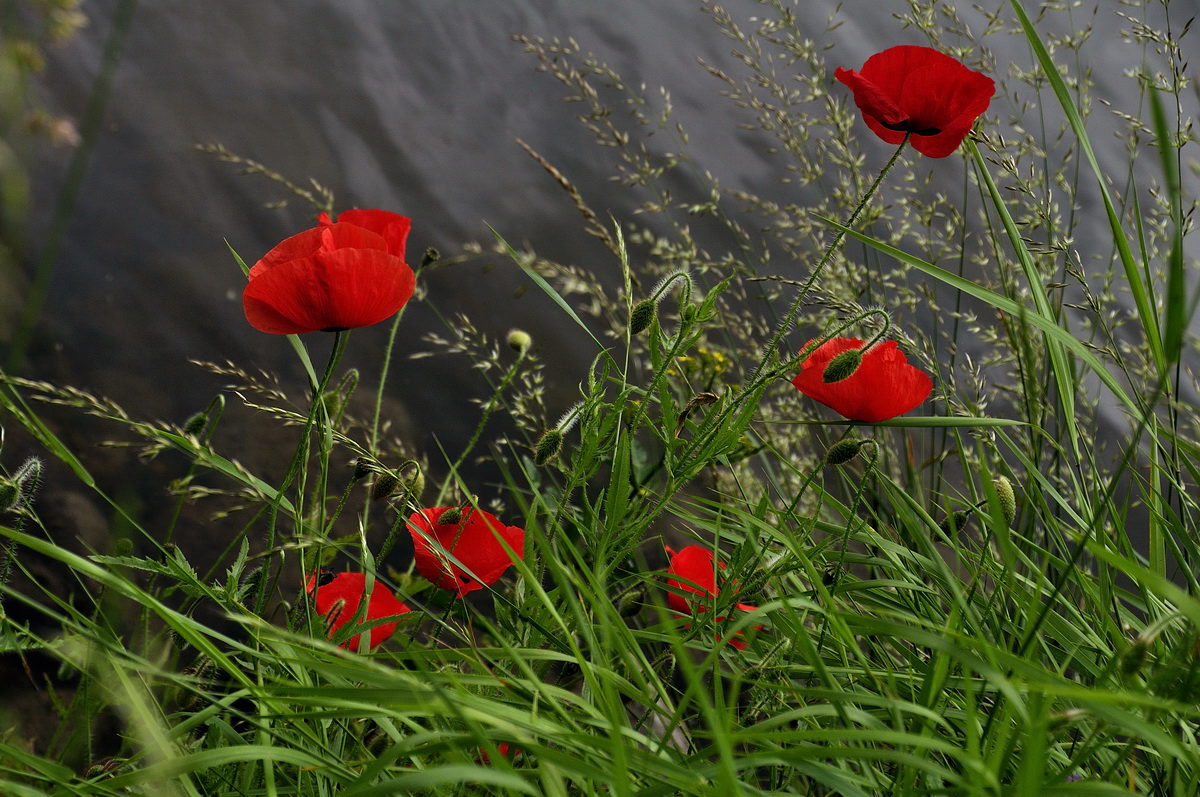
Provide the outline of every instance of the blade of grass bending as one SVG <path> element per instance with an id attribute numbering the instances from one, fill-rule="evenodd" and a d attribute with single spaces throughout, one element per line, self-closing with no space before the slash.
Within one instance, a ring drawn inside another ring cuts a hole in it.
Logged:
<path id="1" fill-rule="evenodd" d="M 967 145 L 994 207 L 1000 218 L 1006 234 L 1022 268 L 1038 314 L 1071 337 L 1055 318 L 1042 278 L 1019 230 L 1006 205 L 981 153 L 973 141 L 968 141 Z M 1047 336 L 1047 348 L 1063 413 L 1063 417 L 1073 453 L 1076 459 L 1080 459 L 1079 437 L 1075 419 L 1075 380 L 1073 371 L 1065 357 L 1061 343 L 1056 341 L 1053 336 Z"/>
<path id="2" fill-rule="evenodd" d="M 1157 318 L 1149 300 L 1146 288 L 1110 194 L 1080 114 L 1072 101 L 1067 87 L 1056 65 L 1019 0 L 1009 0 L 1025 35 L 1080 145 L 1080 149 L 1094 173 L 1110 226 L 1114 243 L 1123 266 L 1151 354 L 1159 374 L 1164 376 L 1167 364 Z"/>
<path id="3" fill-rule="evenodd" d="M 569 316 L 595 343 L 600 351 L 606 353 L 615 366 L 620 367 L 608 352 L 608 350 L 595 336 L 574 310 L 557 292 L 546 280 L 523 263 L 519 254 L 501 235 L 497 230 L 488 225 L 488 228 L 504 248 L 509 256 L 518 267 Z"/>
<path id="4" fill-rule="evenodd" d="M 974 297 L 1002 311 L 1014 316 L 1025 314 L 1025 319 L 1034 326 L 1045 332 L 1089 366 L 1122 404 L 1136 417 L 1142 414 L 1137 404 L 1104 365 L 1086 345 L 1062 329 L 1051 319 L 1046 318 L 1036 311 L 1024 307 L 1013 300 L 865 234 L 844 227 L 834 220 L 814 214 L 816 218 L 831 226 L 845 231 L 853 238 Z"/>
<path id="5" fill-rule="evenodd" d="M 1163 339 L 1164 355 L 1168 363 L 1175 363 L 1180 356 L 1186 323 L 1185 318 L 1186 293 L 1184 279 L 1183 225 L 1181 180 L 1177 162 L 1171 155 L 1178 152 L 1171 139 L 1163 106 L 1157 88 L 1150 84 L 1148 90 L 1154 131 L 1165 179 L 1167 197 L 1170 203 L 1172 229 L 1172 245 L 1168 262 L 1168 277 L 1165 298 L 1165 313 Z"/>

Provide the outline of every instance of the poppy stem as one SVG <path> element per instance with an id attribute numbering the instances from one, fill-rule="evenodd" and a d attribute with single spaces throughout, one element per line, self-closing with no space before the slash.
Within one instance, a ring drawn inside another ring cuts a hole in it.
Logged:
<path id="1" fill-rule="evenodd" d="M 337 331 L 327 364 L 319 383 L 315 386 L 311 405 L 304 428 L 284 478 L 278 487 L 269 509 L 264 568 L 270 567 L 271 552 L 275 544 L 278 512 L 286 492 L 298 475 L 300 479 L 293 508 L 293 517 L 298 527 L 303 523 L 304 470 L 303 465 L 310 451 L 310 435 L 315 424 L 321 427 L 322 439 L 321 484 L 323 488 L 328 470 L 328 455 L 332 440 L 326 445 L 325 437 L 332 434 L 324 399 L 324 390 L 328 385 L 345 349 L 348 336 L 347 331 Z M 255 603 L 255 614 L 260 615 L 264 612 L 269 582 L 272 586 L 279 575 L 271 577 L 266 573 L 260 581 Z M 323 507 L 325 502 L 319 501 L 319 506 Z"/>
<path id="2" fill-rule="evenodd" d="M 749 381 L 752 384 L 778 355 L 778 347 L 783 338 L 790 330 L 810 290 L 825 267 L 839 248 L 846 236 L 846 232 L 840 230 L 827 248 L 807 280 L 800 289 L 765 350 Z M 844 226 L 850 228 L 877 192 L 883 180 L 897 162 L 912 134 L 907 132 L 905 137 L 847 219 Z"/>

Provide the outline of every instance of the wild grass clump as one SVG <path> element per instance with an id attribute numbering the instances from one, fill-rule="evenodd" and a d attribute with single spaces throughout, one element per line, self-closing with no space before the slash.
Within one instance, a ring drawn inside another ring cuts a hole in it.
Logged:
<path id="1" fill-rule="evenodd" d="M 896 22 L 999 84 L 995 99 L 954 154 L 930 159 L 912 148 L 930 123 L 895 119 L 900 142 L 879 142 L 827 65 L 848 62 L 802 35 L 790 4 L 769 0 L 751 22 L 702 2 L 737 54 L 738 75 L 705 63 L 736 117 L 767 142 L 789 199 L 725 190 L 691 157 L 666 92 L 647 95 L 572 40 L 518 39 L 543 70 L 568 87 L 580 121 L 608 155 L 638 214 L 607 221 L 563 172 L 523 143 L 609 254 L 608 278 L 510 245 L 499 230 L 493 243 L 420 259 L 414 300 L 440 306 L 420 274 L 494 252 L 523 271 L 543 308 L 589 341 L 585 361 L 547 362 L 526 330 L 497 335 L 449 313 L 445 331 L 423 333 L 428 357 L 453 357 L 487 381 L 468 443 L 459 451 L 426 450 L 386 424 L 387 374 L 370 386 L 340 363 L 353 331 L 288 336 L 309 378 L 303 397 L 239 363 L 200 364 L 229 384 L 183 425 L 141 420 L 92 392 L 6 374 L 0 393 L 6 424 L 40 444 L 40 460 L 4 461 L 2 626 L 6 656 L 58 664 L 41 689 L 60 723 L 52 738 L 24 736 L 14 715 L 0 731 L 0 792 L 15 794 L 643 793 L 648 794 L 1192 794 L 1200 792 L 1200 631 L 1195 306 L 1190 97 L 1178 22 L 1167 3 L 1128 4 L 1121 33 L 1141 46 L 1137 108 L 1103 109 L 1085 70 L 1091 23 L 1047 6 L 1033 20 L 1018 0 L 982 15 L 984 30 L 971 30 L 950 3 L 914 3 Z M 145 459 L 183 456 L 187 471 L 171 483 L 180 513 L 205 507 L 228 546 L 203 553 L 125 509 L 43 418 L 47 401 L 132 433 Z M 47 461 L 105 500 L 130 541 L 111 550 L 79 552 L 52 535 L 37 494 Z M 226 405 L 259 414 L 296 442 L 266 474 L 230 458 Z M 1101 169 L 1088 126 L 1102 113 L 1117 123 L 1129 162 L 1119 175 Z M 1031 60 L 1002 65 L 982 46 L 996 36 L 1022 36 Z M 67 592 L 35 577 L 35 560 L 69 576 Z M 548 370 L 579 386 L 566 398 L 547 389 Z M 392 239 L 370 256 L 380 268 L 395 266 Z M 326 212 L 333 197 L 296 189 Z M 328 232 L 321 258 L 340 247 Z"/>

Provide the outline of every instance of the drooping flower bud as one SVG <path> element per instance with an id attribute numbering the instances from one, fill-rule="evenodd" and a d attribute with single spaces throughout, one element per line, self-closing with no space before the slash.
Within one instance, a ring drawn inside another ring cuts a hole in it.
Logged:
<path id="1" fill-rule="evenodd" d="M 1010 480 L 1004 476 L 997 476 L 993 483 L 996 495 L 1007 524 L 1011 526 L 1015 522 L 1017 508 L 1015 492 Z"/>
<path id="2" fill-rule="evenodd" d="M 523 353 L 528 350 L 532 343 L 532 338 L 528 333 L 520 329 L 514 328 L 507 333 L 506 341 L 508 346 L 519 353 Z"/>
<path id="3" fill-rule="evenodd" d="M 972 510 L 960 510 L 951 513 L 940 523 L 940 528 L 948 535 L 954 534 L 964 528 L 971 516 Z"/>
<path id="4" fill-rule="evenodd" d="M 631 336 L 638 335 L 651 325 L 656 315 L 656 303 L 651 299 L 647 298 L 642 300 L 632 309 L 630 317 L 629 330 Z"/>
<path id="5" fill-rule="evenodd" d="M 834 357 L 829 363 L 823 373 L 823 382 L 828 383 L 839 382 L 853 375 L 862 363 L 862 348 L 853 348 L 842 352 Z"/>
<path id="6" fill-rule="evenodd" d="M 208 416 L 206 412 L 202 411 L 194 414 L 187 419 L 182 427 L 185 434 L 192 436 L 198 435 L 203 429 L 207 422 Z"/>
<path id="7" fill-rule="evenodd" d="M 874 442 L 868 439 L 848 438 L 837 442 L 828 449 L 824 462 L 828 466 L 837 466 L 847 463 L 856 457 L 864 446 Z"/>
<path id="8" fill-rule="evenodd" d="M 437 520 L 437 525 L 455 525 L 461 522 L 462 518 L 462 509 L 456 506 L 447 509 Z"/>
<path id="9" fill-rule="evenodd" d="M 372 500 L 378 501 L 386 499 L 392 496 L 400 485 L 400 480 L 397 475 L 390 471 L 386 471 L 379 474 L 372 488 L 371 496 Z"/>
<path id="10" fill-rule="evenodd" d="M 538 442 L 535 449 L 534 461 L 537 466 L 544 466 L 555 458 L 561 449 L 564 437 L 563 433 L 558 427 L 547 431 Z"/>

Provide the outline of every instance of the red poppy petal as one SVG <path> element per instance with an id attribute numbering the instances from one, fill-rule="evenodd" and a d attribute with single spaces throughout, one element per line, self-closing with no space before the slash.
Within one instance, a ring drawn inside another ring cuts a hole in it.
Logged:
<path id="1" fill-rule="evenodd" d="M 896 101 L 875 84 L 856 71 L 839 68 L 835 71 L 835 77 L 851 89 L 856 105 L 864 115 L 864 119 L 875 121 L 882 129 L 887 130 L 884 124 L 897 125 L 908 120 L 908 114 L 900 108 Z M 898 132 L 902 141 L 904 133 L 900 131 L 888 130 L 893 133 Z"/>
<path id="2" fill-rule="evenodd" d="M 342 212 L 338 217 L 338 221 L 359 226 L 379 235 L 386 241 L 388 252 L 402 259 L 405 257 L 406 241 L 411 228 L 411 219 L 407 217 L 388 211 L 373 209 L 353 209 Z"/>
<path id="3" fill-rule="evenodd" d="M 355 572 L 343 572 L 335 575 L 331 581 L 317 588 L 314 598 L 314 605 L 317 614 L 327 619 L 331 636 L 344 626 L 358 612 L 365 586 L 366 574 Z M 410 609 L 402 602 L 384 585 L 376 579 L 365 615 L 359 622 L 368 622 L 386 617 L 408 613 Z M 398 624 L 391 622 L 382 624 L 371 629 L 370 647 L 375 648 L 393 634 Z M 350 650 L 357 650 L 360 635 L 355 635 L 340 646 Z M 307 591 L 312 592 L 317 580 L 313 575 L 306 585 Z"/>
<path id="4" fill-rule="evenodd" d="M 371 249 L 388 251 L 387 242 L 381 235 L 363 227 L 351 224 L 321 224 L 285 239 L 270 250 L 251 268 L 248 277 L 251 281 L 266 271 L 295 259 L 310 256 L 323 248 L 348 248 Z"/>
<path id="5" fill-rule="evenodd" d="M 906 130 L 912 131 L 911 144 L 920 152 L 930 157 L 945 157 L 955 151 L 969 132 L 974 122 L 987 108 L 994 93 L 994 82 L 987 76 L 970 69 L 952 57 L 931 48 L 904 45 L 887 49 L 870 57 L 859 72 L 839 68 L 834 75 L 853 90 L 856 104 L 862 112 L 864 121 L 873 132 L 888 143 L 896 144 L 903 140 Z M 920 130 L 937 130 L 933 135 L 919 135 Z M 890 129 L 903 123 L 905 130 Z"/>
<path id="6" fill-rule="evenodd" d="M 459 523 L 443 525 L 437 521 L 451 507 L 440 507 L 413 514 L 409 519 L 410 531 L 414 541 L 414 559 L 416 567 L 423 577 L 443 589 L 457 590 L 460 596 L 496 582 L 512 564 L 513 560 L 497 538 L 496 533 L 511 548 L 517 558 L 523 558 L 524 544 L 524 531 L 518 527 L 506 526 L 491 514 L 482 510 L 468 509 Z M 449 552 L 462 566 L 447 560 L 442 550 Z"/>
<path id="7" fill-rule="evenodd" d="M 317 254 L 324 264 L 329 313 L 322 328 L 357 328 L 377 323 L 395 314 L 412 296 L 415 285 L 415 273 L 400 259 L 383 251 L 368 249 L 338 249 Z"/>
<path id="8" fill-rule="evenodd" d="M 863 345 L 857 338 L 835 338 L 813 351 L 802 364 L 802 370 L 792 381 L 794 386 L 807 396 L 831 408 L 848 419 L 867 422 L 876 422 L 892 418 L 912 410 L 927 398 L 932 389 L 932 381 L 923 371 L 909 364 L 895 341 L 889 341 L 873 346 L 864 353 L 860 366 L 850 377 L 833 383 L 823 382 L 824 368 L 834 356 L 842 351 Z"/>
<path id="9" fill-rule="evenodd" d="M 273 265 L 261 271 L 248 282 L 243 292 L 243 308 L 248 322 L 259 331 L 274 334 L 296 334 L 319 330 L 331 325 L 326 323 L 329 313 L 324 264 L 315 256 L 308 256 Z"/>

